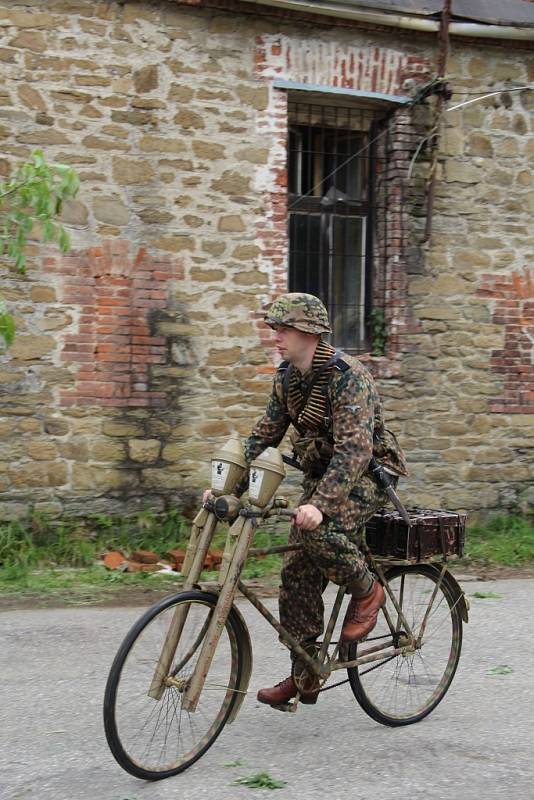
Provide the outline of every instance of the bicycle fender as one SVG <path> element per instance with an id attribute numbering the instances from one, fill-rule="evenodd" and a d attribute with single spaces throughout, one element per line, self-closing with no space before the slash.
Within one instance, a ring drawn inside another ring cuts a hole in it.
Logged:
<path id="1" fill-rule="evenodd" d="M 244 619 L 241 613 L 234 604 L 230 613 L 232 619 L 240 630 L 243 647 L 243 664 L 239 681 L 237 698 L 232 710 L 227 720 L 227 724 L 231 724 L 234 720 L 245 698 L 248 688 L 252 671 L 253 661 L 252 645 L 250 635 Z"/>
<path id="2" fill-rule="evenodd" d="M 457 580 L 451 572 L 447 570 L 444 576 L 453 591 L 455 598 L 455 602 L 458 598 L 458 606 L 462 620 L 466 623 L 468 623 L 469 602 L 463 590 Z M 439 566 L 432 564 L 428 564 L 437 575 L 441 574 L 441 570 Z"/>

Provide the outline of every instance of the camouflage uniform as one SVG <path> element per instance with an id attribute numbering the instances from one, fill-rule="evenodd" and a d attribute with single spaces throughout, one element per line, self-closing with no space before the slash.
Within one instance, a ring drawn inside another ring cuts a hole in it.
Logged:
<path id="1" fill-rule="evenodd" d="M 343 360 L 332 365 L 320 393 L 328 413 L 308 419 L 299 402 L 322 368 L 335 353 L 334 348 L 320 340 L 311 369 L 303 375 L 293 367 L 288 392 L 285 362 L 277 371 L 265 414 L 254 427 L 245 444 L 245 453 L 248 463 L 267 447 L 279 445 L 291 423 L 298 428 L 291 439 L 304 471 L 303 492 L 298 505 L 310 503 L 323 513 L 323 523 L 311 531 L 292 526 L 289 542 L 303 544 L 303 550 L 286 554 L 281 575 L 282 581 L 279 600 L 280 619 L 284 627 L 299 641 L 313 640 L 322 634 L 324 610 L 321 594 L 329 581 L 347 586 L 356 594 L 365 595 L 372 586 L 373 578 L 358 547 L 366 520 L 388 501 L 368 467 L 372 454 L 383 464 L 399 474 L 407 474 L 404 457 L 393 435 L 384 427 L 382 408 L 372 376 L 359 361 L 343 356 Z M 326 311 L 320 303 L 326 322 L 319 318 L 320 331 L 312 326 L 319 312 L 313 304 L 321 302 L 311 295 L 285 295 L 272 305 L 265 320 L 270 324 L 285 324 L 314 334 L 329 331 Z"/>

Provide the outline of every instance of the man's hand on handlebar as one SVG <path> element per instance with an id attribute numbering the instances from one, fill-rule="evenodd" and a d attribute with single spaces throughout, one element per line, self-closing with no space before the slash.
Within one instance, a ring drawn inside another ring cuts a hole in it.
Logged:
<path id="1" fill-rule="evenodd" d="M 300 505 L 296 510 L 295 524 L 305 530 L 313 530 L 319 526 L 323 519 L 322 512 L 314 506 L 310 504 Z"/>
<path id="2" fill-rule="evenodd" d="M 306 504 L 298 507 L 294 516 L 295 525 L 305 530 L 314 530 L 320 525 L 323 519 L 322 512 L 314 506 L 310 504 Z M 203 491 L 202 502 L 206 503 L 209 499 L 213 497 L 211 488 Z"/>

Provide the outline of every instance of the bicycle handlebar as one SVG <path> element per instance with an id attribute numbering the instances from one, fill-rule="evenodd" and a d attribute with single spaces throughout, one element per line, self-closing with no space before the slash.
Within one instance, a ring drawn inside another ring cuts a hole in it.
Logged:
<path id="1" fill-rule="evenodd" d="M 292 518 L 296 516 L 297 512 L 296 508 L 293 509 L 289 508 L 285 509 L 281 508 L 273 508 L 268 510 L 267 516 L 277 516 L 290 517 Z"/>

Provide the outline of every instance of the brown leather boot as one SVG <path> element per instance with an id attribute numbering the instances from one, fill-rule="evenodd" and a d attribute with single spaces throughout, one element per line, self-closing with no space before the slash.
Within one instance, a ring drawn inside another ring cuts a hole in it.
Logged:
<path id="1" fill-rule="evenodd" d="M 352 642 L 361 640 L 376 626 L 379 609 L 386 603 L 385 593 L 381 584 L 375 580 L 369 593 L 362 597 L 352 596 L 345 617 L 340 638 L 340 642 Z"/>
<path id="2" fill-rule="evenodd" d="M 257 698 L 260 702 L 274 706 L 287 704 L 289 700 L 296 696 L 298 691 L 292 676 L 289 677 L 277 684 L 273 687 L 260 689 L 257 694 Z M 317 701 L 318 691 L 303 694 L 300 696 L 300 702 L 307 704 L 315 704 Z"/>

